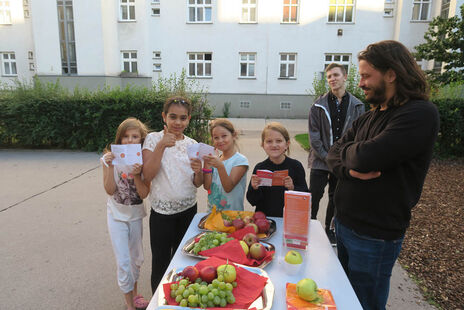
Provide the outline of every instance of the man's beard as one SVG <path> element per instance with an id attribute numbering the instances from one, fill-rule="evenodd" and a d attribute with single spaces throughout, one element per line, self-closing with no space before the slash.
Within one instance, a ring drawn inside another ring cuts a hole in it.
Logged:
<path id="1" fill-rule="evenodd" d="M 373 86 L 369 88 L 363 87 L 361 88 L 364 90 L 366 89 L 370 91 L 369 95 L 366 95 L 366 101 L 375 106 L 377 106 L 385 102 L 386 100 L 386 84 L 384 80 L 382 80 L 380 84 L 377 86 Z"/>

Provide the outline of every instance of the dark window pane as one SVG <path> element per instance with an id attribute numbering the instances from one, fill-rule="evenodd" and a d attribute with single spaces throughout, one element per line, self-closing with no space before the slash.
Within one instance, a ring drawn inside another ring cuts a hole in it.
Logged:
<path id="1" fill-rule="evenodd" d="M 211 53 L 207 53 L 206 55 L 205 53 L 205 60 L 211 61 L 212 59 L 212 54 Z"/>

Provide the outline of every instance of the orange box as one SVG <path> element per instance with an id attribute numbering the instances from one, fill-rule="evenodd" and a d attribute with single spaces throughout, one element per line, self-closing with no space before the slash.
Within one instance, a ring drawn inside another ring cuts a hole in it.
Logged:
<path id="1" fill-rule="evenodd" d="M 318 289 L 318 294 L 323 298 L 323 302 L 316 304 L 306 301 L 298 297 L 296 290 L 296 284 L 290 283 L 286 283 L 286 296 L 287 310 L 336 310 L 337 308 L 331 292 L 326 289 Z"/>
<path id="2" fill-rule="evenodd" d="M 284 246 L 294 248 L 306 250 L 308 245 L 311 202 L 311 194 L 306 192 L 290 191 L 285 191 L 284 202 L 285 206 L 284 207 Z"/>

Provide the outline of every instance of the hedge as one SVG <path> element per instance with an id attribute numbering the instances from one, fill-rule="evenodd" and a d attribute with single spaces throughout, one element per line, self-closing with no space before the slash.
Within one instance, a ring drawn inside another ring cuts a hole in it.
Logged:
<path id="1" fill-rule="evenodd" d="M 440 129 L 437 141 L 435 147 L 435 155 L 442 157 L 464 157 L 464 98 L 456 98 L 452 99 L 437 99 L 433 100 L 437 107 L 440 114 Z"/>
<path id="2" fill-rule="evenodd" d="M 193 81 L 186 82 L 185 75 L 157 81 L 152 88 L 129 86 L 123 89 L 117 88 L 112 89 L 106 88 L 91 92 L 85 89 L 76 89 L 72 92 L 60 86 L 59 82 L 45 84 L 35 78 L 31 84 L 19 83 L 13 87 L 3 87 L 0 91 L 0 145 L 4 147 L 26 147 L 76 149 L 90 151 L 100 151 L 113 141 L 118 125 L 125 119 L 129 117 L 136 117 L 146 124 L 151 130 L 161 130 L 163 126 L 161 114 L 163 105 L 166 98 L 171 95 L 184 95 L 191 99 L 193 104 L 192 118 L 186 134 L 199 141 L 206 141 L 208 137 L 208 121 L 211 115 L 211 110 L 206 101 L 206 93 L 201 90 L 196 89 Z"/>

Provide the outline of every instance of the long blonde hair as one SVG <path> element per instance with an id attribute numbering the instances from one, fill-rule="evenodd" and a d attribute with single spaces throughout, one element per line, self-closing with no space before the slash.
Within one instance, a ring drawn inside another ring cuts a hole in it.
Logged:
<path id="1" fill-rule="evenodd" d="M 127 130 L 132 129 L 137 129 L 140 131 L 141 139 L 141 144 L 143 144 L 144 140 L 148 133 L 148 129 L 146 125 L 142 122 L 135 118 L 131 117 L 126 119 L 118 126 L 116 133 L 116 136 L 114 141 L 113 144 L 121 144 L 122 140 L 123 137 Z M 110 147 L 106 147 L 104 151 L 104 153 L 109 152 Z"/>

